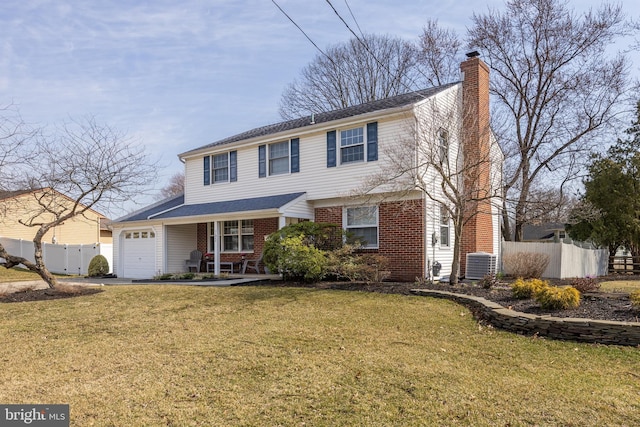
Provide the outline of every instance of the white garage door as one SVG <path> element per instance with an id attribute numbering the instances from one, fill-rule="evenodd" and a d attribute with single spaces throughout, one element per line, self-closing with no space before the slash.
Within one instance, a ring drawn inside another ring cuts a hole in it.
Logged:
<path id="1" fill-rule="evenodd" d="M 127 231 L 124 233 L 123 246 L 123 277 L 137 279 L 151 279 L 155 274 L 155 233 L 150 230 L 139 230 L 135 231 Z"/>

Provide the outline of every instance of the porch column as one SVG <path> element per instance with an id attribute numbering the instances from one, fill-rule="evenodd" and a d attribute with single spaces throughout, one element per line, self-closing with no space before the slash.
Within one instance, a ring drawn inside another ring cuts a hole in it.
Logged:
<path id="1" fill-rule="evenodd" d="M 221 250 L 220 239 L 220 221 L 213 221 L 214 243 L 214 274 L 219 276 L 220 272 L 220 254 Z"/>
<path id="2" fill-rule="evenodd" d="M 286 217 L 284 216 L 280 216 L 278 219 L 278 230 L 279 230 L 286 226 Z"/>

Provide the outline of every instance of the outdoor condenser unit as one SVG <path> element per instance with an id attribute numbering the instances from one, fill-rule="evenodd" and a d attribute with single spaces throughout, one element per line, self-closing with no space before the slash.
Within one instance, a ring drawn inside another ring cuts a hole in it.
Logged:
<path id="1" fill-rule="evenodd" d="M 484 252 L 477 252 L 475 253 L 468 253 L 466 256 L 466 273 L 465 278 L 470 279 L 481 279 L 488 275 L 495 275 L 496 271 L 497 257 L 496 255 Z"/>

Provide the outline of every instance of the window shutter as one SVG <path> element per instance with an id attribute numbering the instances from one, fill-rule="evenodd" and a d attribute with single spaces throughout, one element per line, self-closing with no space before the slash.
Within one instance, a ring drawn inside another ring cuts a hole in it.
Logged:
<path id="1" fill-rule="evenodd" d="M 229 178 L 230 182 L 234 182 L 237 181 L 237 151 L 231 151 L 229 154 Z"/>
<path id="2" fill-rule="evenodd" d="M 377 122 L 367 123 L 367 161 L 378 161 L 378 147 Z"/>
<path id="3" fill-rule="evenodd" d="M 290 157 L 291 165 L 291 173 L 294 173 L 299 172 L 299 138 L 295 138 L 291 140 L 290 149 L 290 153 L 291 159 Z"/>
<path id="4" fill-rule="evenodd" d="M 203 182 L 205 186 L 210 184 L 210 176 L 211 178 L 210 169 L 210 156 L 205 156 L 203 160 L 204 172 L 204 176 L 203 174 L 204 179 Z"/>
<path id="5" fill-rule="evenodd" d="M 327 167 L 336 167 L 336 130 L 327 132 Z"/>
<path id="6" fill-rule="evenodd" d="M 258 147 L 259 161 L 259 178 L 266 177 L 266 145 L 262 145 Z"/>

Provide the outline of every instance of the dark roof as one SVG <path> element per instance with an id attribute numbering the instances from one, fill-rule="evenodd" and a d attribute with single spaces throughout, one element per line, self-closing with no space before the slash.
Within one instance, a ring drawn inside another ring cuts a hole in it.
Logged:
<path id="1" fill-rule="evenodd" d="M 565 230 L 565 223 L 560 223 L 550 222 L 536 225 L 528 224 L 523 225 L 523 240 L 527 241 L 534 240 L 547 240 L 553 238 L 556 230 Z"/>
<path id="2" fill-rule="evenodd" d="M 112 222 L 139 221 L 148 219 L 149 216 L 171 209 L 184 204 L 184 194 L 180 194 L 163 200 L 120 218 Z"/>
<path id="3" fill-rule="evenodd" d="M 399 95 L 337 110 L 326 112 L 317 113 L 313 115 L 313 124 L 310 115 L 300 118 L 256 128 L 217 141 L 183 153 L 179 156 L 187 155 L 192 152 L 221 145 L 240 141 L 256 137 L 264 136 L 276 133 L 305 127 L 318 124 L 378 111 L 406 106 L 430 97 L 457 84 L 457 82 L 440 86 Z"/>
<path id="4" fill-rule="evenodd" d="M 163 205 L 164 209 L 159 206 L 153 206 L 146 210 L 140 211 L 130 217 L 123 218 L 118 222 L 146 220 L 149 219 L 164 219 L 208 215 L 271 209 L 277 209 L 305 194 L 304 192 L 235 200 L 188 205 L 184 205 L 184 198 L 181 204 L 175 204 L 175 200 L 171 201 L 173 205 L 173 209 L 169 206 L 169 201 Z"/>
<path id="5" fill-rule="evenodd" d="M 0 200 L 5 199 L 7 199 L 15 197 L 35 191 L 36 190 L 30 189 L 22 189 L 24 190 L 6 191 L 0 191 Z"/>

